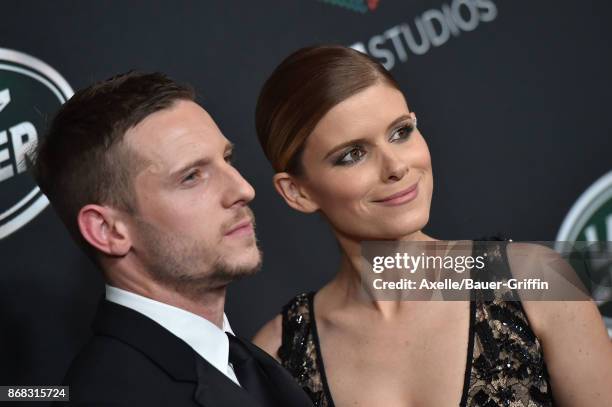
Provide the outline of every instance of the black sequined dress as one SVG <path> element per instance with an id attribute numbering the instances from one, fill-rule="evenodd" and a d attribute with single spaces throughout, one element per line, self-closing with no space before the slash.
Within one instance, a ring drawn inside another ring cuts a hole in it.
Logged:
<path id="1" fill-rule="evenodd" d="M 547 371 L 540 343 L 530 327 L 527 317 L 520 301 L 508 301 L 504 299 L 486 300 L 471 300 L 468 351 L 462 398 L 459 407 L 548 407 L 554 405 Z M 333 407 L 334 403 L 327 382 L 321 356 L 313 306 L 314 292 L 297 295 L 282 310 L 282 344 L 278 351 L 281 362 L 308 394 L 316 407 Z M 499 271 L 507 272 L 507 260 L 505 256 L 505 242 L 498 242 L 496 246 L 487 245 L 488 262 Z M 479 248 L 474 241 L 474 256 Z"/>

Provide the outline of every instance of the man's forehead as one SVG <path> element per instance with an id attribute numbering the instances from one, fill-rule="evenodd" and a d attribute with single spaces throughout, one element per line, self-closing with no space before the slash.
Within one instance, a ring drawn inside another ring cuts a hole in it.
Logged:
<path id="1" fill-rule="evenodd" d="M 179 101 L 169 108 L 153 113 L 136 126 L 127 131 L 125 138 L 127 145 L 145 159 L 162 164 L 168 161 L 175 161 L 177 156 L 199 154 L 211 154 L 226 148 L 228 142 L 207 112 L 194 102 L 186 101 Z"/>

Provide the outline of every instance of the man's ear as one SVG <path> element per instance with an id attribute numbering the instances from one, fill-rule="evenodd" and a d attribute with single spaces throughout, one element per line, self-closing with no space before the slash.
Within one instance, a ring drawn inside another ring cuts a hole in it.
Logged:
<path id="1" fill-rule="evenodd" d="M 110 256 L 120 257 L 126 255 L 132 247 L 132 242 L 125 223 L 120 218 L 116 210 L 101 205 L 89 204 L 80 209 L 78 216 L 78 223 L 80 231 L 85 240 L 95 248 L 100 251 Z"/>
<path id="2" fill-rule="evenodd" d="M 316 211 L 320 208 L 312 199 L 304 188 L 299 185 L 293 176 L 286 172 L 282 172 L 274 175 L 273 180 L 274 185 L 277 191 L 283 198 L 290 207 L 304 213 L 311 213 Z"/>

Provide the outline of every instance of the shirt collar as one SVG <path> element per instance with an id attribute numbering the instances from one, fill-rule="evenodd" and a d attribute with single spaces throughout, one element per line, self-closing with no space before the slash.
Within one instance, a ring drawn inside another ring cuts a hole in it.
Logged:
<path id="1" fill-rule="evenodd" d="M 225 332 L 233 333 L 226 315 L 223 313 L 223 329 L 219 329 L 216 325 L 204 318 L 185 310 L 121 289 L 106 284 L 106 296 L 107 300 L 134 310 L 146 316 L 159 324 L 186 343 L 202 357 L 226 375 L 229 356 L 229 341 Z"/>

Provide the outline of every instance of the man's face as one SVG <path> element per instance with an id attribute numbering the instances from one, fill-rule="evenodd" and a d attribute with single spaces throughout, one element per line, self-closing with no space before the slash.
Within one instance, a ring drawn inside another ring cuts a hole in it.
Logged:
<path id="1" fill-rule="evenodd" d="M 237 278 L 254 273 L 259 267 L 261 259 L 254 232 L 253 215 L 247 205 L 254 197 L 254 190 L 231 164 L 232 145 L 228 142 L 207 112 L 192 101 L 178 101 L 169 108 L 152 114 L 126 133 L 126 147 L 132 150 L 143 162 L 134 178 L 136 214 L 129 220 L 134 252 L 154 279 L 180 290 L 199 290 L 221 286 Z"/>

